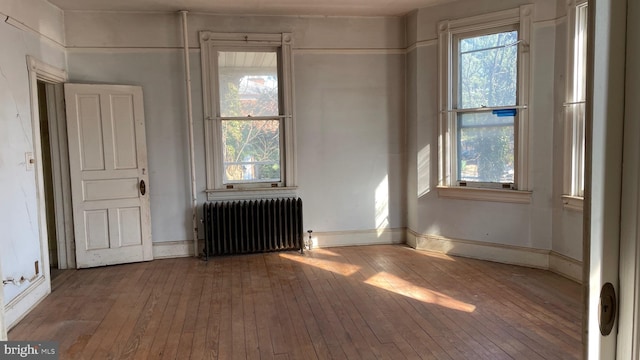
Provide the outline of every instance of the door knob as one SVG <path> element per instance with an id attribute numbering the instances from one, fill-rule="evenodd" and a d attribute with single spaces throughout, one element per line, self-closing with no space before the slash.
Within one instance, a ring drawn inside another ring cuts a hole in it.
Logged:
<path id="1" fill-rule="evenodd" d="M 602 288 L 600 293 L 599 314 L 598 318 L 600 327 L 600 331 L 603 336 L 606 336 L 610 334 L 613 328 L 617 314 L 617 300 L 614 286 L 610 283 L 605 283 Z"/>
<path id="2" fill-rule="evenodd" d="M 146 192 L 146 186 L 144 180 L 140 180 L 139 189 L 142 196 L 144 196 Z"/>

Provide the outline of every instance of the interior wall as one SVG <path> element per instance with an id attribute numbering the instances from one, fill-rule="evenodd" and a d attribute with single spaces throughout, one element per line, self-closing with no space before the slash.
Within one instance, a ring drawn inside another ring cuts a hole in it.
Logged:
<path id="1" fill-rule="evenodd" d="M 198 192 L 199 204 L 205 201 L 205 169 L 200 56 L 197 32 L 201 30 L 224 32 L 292 32 L 294 36 L 294 88 L 297 140 L 298 195 L 303 198 L 305 210 L 305 229 L 313 229 L 319 245 L 347 245 L 360 243 L 401 242 L 405 225 L 404 142 L 404 52 L 404 19 L 394 17 L 355 18 L 337 17 L 230 16 L 194 14 L 189 16 L 189 28 Z M 70 81 L 142 85 L 144 95 L 150 178 L 150 191 L 153 240 L 155 244 L 191 240 L 187 129 L 185 115 L 184 79 L 179 14 L 67 12 L 65 16 Z"/>
<path id="2" fill-rule="evenodd" d="M 551 0 L 534 0 L 535 7 L 532 27 L 530 103 L 530 180 L 533 194 L 531 204 L 515 204 L 496 202 L 446 199 L 438 197 L 438 56 L 437 25 L 439 21 L 464 18 L 517 7 L 532 1 L 512 1 L 507 3 L 490 0 L 464 0 L 445 5 L 421 9 L 407 16 L 408 45 L 407 64 L 407 200 L 409 233 L 417 239 L 410 241 L 414 246 L 420 238 L 453 240 L 445 250 L 454 253 L 459 252 L 473 256 L 473 251 L 461 249 L 470 243 L 503 246 L 511 246 L 515 249 L 535 249 L 554 252 L 582 261 L 581 213 L 571 212 L 563 209 L 561 200 L 562 190 L 563 123 L 562 104 L 564 97 L 565 40 L 555 43 L 567 34 L 563 31 L 564 15 L 556 10 L 566 2 Z M 545 266 L 545 256 L 539 266 Z"/>
<path id="3" fill-rule="evenodd" d="M 2 186 L 0 190 L 0 228 L 2 232 L 0 239 L 0 263 L 2 267 L 3 279 L 32 279 L 35 274 L 34 262 L 39 261 L 41 274 L 45 273 L 42 267 L 44 263 L 40 248 L 40 232 L 38 215 L 35 170 L 27 170 L 25 156 L 28 151 L 35 154 L 28 74 L 26 56 L 28 55 L 61 69 L 66 68 L 63 25 L 63 12 L 44 1 L 28 1 L 11 0 L 1 2 L 0 11 L 4 19 L 0 24 L 0 39 L 3 49 L 0 53 L 0 182 Z M 9 304 L 32 285 L 28 280 L 17 285 L 11 284 L 3 286 L 4 303 Z M 7 15 L 14 26 L 5 21 Z M 15 319 L 7 319 L 8 326 Z"/>

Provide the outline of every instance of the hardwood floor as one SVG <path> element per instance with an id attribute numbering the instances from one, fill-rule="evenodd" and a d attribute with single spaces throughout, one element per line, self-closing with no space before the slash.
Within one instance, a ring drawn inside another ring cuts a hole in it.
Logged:
<path id="1" fill-rule="evenodd" d="M 51 340 L 60 342 L 61 359 L 440 359 L 581 359 L 581 289 L 578 284 L 550 272 L 419 251 L 402 246 L 368 246 L 312 250 L 302 255 L 293 252 L 263 254 L 209 259 L 208 263 L 194 258 L 172 259 L 75 271 L 59 284 L 47 298 L 9 333 L 9 340 Z"/>

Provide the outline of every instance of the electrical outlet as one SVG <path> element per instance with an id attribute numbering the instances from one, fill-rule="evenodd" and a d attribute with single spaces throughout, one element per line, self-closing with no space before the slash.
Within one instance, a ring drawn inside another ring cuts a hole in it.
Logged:
<path id="1" fill-rule="evenodd" d="M 34 264 L 35 266 L 35 274 L 36 276 L 39 275 L 39 262 L 37 259 Z"/>
<path id="2" fill-rule="evenodd" d="M 25 155 L 26 170 L 28 171 L 32 171 L 34 170 L 35 160 L 34 156 L 32 152 L 26 152 Z"/>

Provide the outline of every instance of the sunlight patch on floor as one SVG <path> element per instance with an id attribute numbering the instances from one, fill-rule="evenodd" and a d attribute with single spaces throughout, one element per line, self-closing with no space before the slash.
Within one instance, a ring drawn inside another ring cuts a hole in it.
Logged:
<path id="1" fill-rule="evenodd" d="M 394 275 L 385 272 L 381 272 L 366 280 L 365 283 L 370 285 L 427 303 L 436 305 L 459 311 L 470 313 L 477 309 L 474 305 L 463 302 L 450 297 L 444 294 L 426 289 L 415 285 Z"/>
<path id="2" fill-rule="evenodd" d="M 346 276 L 350 276 L 360 270 L 360 267 L 355 265 L 334 261 L 315 258 L 309 257 L 304 257 L 297 255 L 282 253 L 280 257 L 316 267 L 323 270 L 332 272 L 341 275 Z M 315 252 L 319 251 L 316 248 L 314 251 Z"/>
<path id="3" fill-rule="evenodd" d="M 312 254 L 318 254 L 327 256 L 338 257 L 342 257 L 342 256 L 330 250 L 323 248 L 313 248 L 313 250 Z"/>

